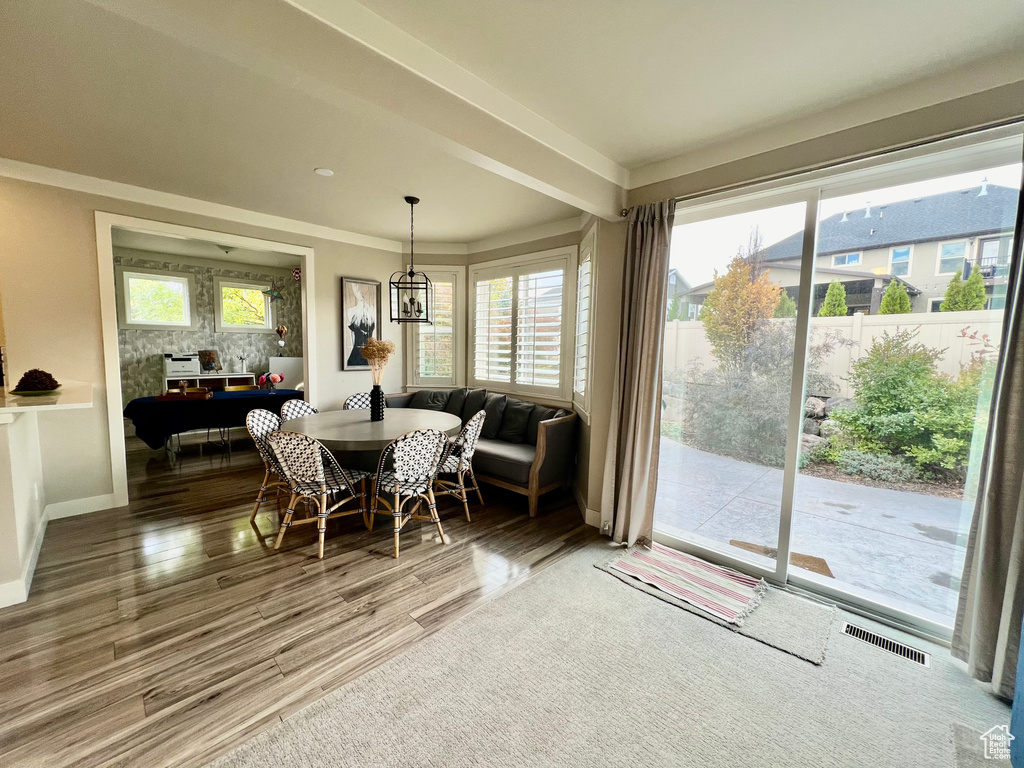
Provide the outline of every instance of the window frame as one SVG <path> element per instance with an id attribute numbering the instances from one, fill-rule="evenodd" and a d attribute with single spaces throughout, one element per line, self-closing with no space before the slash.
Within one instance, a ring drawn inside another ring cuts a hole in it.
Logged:
<path id="1" fill-rule="evenodd" d="M 596 240 L 597 227 L 595 222 L 581 240 L 577 256 L 577 267 L 574 306 L 576 310 L 574 314 L 572 369 L 572 398 L 575 409 L 585 423 L 589 424 L 591 396 L 593 376 L 593 330 L 595 326 L 595 300 L 597 285 Z M 576 385 L 576 368 L 579 339 L 578 327 L 580 316 L 579 306 L 580 294 L 579 275 L 583 265 L 589 261 L 589 305 L 587 311 L 586 355 L 583 393 L 578 392 Z M 669 277 L 674 280 L 677 276 L 673 274 Z"/>
<path id="2" fill-rule="evenodd" d="M 490 391 L 536 398 L 566 406 L 572 406 L 572 368 L 574 363 L 576 281 L 579 246 L 572 245 L 498 260 L 479 263 L 469 266 L 466 292 L 468 308 L 467 336 L 468 340 L 466 367 L 468 386 L 476 388 L 485 388 Z M 517 384 L 515 366 L 517 335 L 516 319 L 518 311 L 518 282 L 521 275 L 560 268 L 563 272 L 563 288 L 561 316 L 559 379 L 558 388 Z M 512 311 L 512 339 L 510 383 L 476 378 L 476 282 L 510 276 L 513 280 Z"/>
<path id="3" fill-rule="evenodd" d="M 912 268 L 914 253 L 914 248 L 913 244 L 903 244 L 905 245 L 891 246 L 889 249 L 889 260 L 888 264 L 889 274 L 899 277 L 909 278 Z M 907 267 L 906 273 L 902 275 L 897 275 L 894 271 L 894 251 L 904 249 L 908 250 L 908 256 L 906 261 Z"/>
<path id="4" fill-rule="evenodd" d="M 839 268 L 853 266 L 862 266 L 862 252 L 852 252 L 832 255 L 832 267 L 837 267 Z M 851 256 L 857 256 L 857 262 L 851 265 L 848 260 Z M 841 257 L 847 259 L 847 261 L 842 264 L 837 264 L 836 260 Z"/>
<path id="5" fill-rule="evenodd" d="M 404 338 L 406 346 L 405 357 L 409 375 L 407 389 L 458 387 L 465 386 L 466 374 L 466 306 L 467 302 L 466 275 L 466 267 L 450 265 L 432 265 L 422 270 L 432 282 L 453 282 L 453 357 L 451 377 L 423 377 L 418 375 L 419 363 L 418 333 L 423 324 L 407 323 Z"/>
<path id="6" fill-rule="evenodd" d="M 127 330 L 176 331 L 196 331 L 199 327 L 197 300 L 196 279 L 193 273 L 138 267 L 120 264 L 115 266 L 117 300 L 118 328 Z M 131 277 L 169 279 L 186 284 L 185 304 L 186 314 L 189 319 L 189 323 L 155 323 L 132 321 L 130 313 L 130 294 L 129 281 Z"/>
<path id="7" fill-rule="evenodd" d="M 222 288 L 227 287 L 236 287 L 264 291 L 270 287 L 270 283 L 266 281 L 256 281 L 226 277 L 214 277 L 214 298 L 215 332 L 222 333 L 243 333 L 272 334 L 276 333 L 276 309 L 269 296 L 264 295 L 264 302 L 266 309 L 266 324 L 262 326 L 249 326 L 228 324 L 223 321 L 223 299 Z"/>
<path id="8" fill-rule="evenodd" d="M 957 270 L 946 272 L 941 271 L 942 263 L 942 246 L 949 244 L 964 244 L 964 249 L 963 260 L 961 266 L 961 273 L 964 266 L 971 255 L 971 244 L 969 238 L 959 238 L 955 239 L 936 241 L 936 249 L 935 276 L 951 276 L 955 274 Z"/>

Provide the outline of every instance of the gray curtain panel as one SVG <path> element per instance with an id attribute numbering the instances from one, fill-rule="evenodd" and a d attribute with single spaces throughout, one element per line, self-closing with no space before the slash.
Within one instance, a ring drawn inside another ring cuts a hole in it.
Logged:
<path id="1" fill-rule="evenodd" d="M 612 404 L 611 423 L 601 505 L 614 513 L 614 540 L 632 545 L 636 541 L 648 542 L 652 535 L 659 454 L 662 387 L 662 351 L 665 321 L 670 242 L 676 200 L 634 207 L 628 215 L 622 299 L 618 368 Z"/>
<path id="2" fill-rule="evenodd" d="M 1024 343 L 1021 326 L 1024 315 L 1024 267 L 1022 263 L 1022 221 L 1024 217 L 1024 198 L 1023 194 L 1018 204 L 1011 275 L 1009 279 L 1001 345 L 1002 356 L 996 375 L 990 434 L 984 453 L 979 497 L 970 531 L 951 648 L 953 655 L 967 662 L 970 674 L 978 680 L 990 682 L 995 693 L 1006 698 L 1013 698 L 1024 605 L 1024 438 Z"/>

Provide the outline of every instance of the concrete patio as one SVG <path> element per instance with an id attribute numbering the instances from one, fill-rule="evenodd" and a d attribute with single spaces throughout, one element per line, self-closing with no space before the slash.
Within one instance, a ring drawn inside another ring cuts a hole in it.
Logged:
<path id="1" fill-rule="evenodd" d="M 835 579 L 799 571 L 827 583 L 946 624 L 952 625 L 966 538 L 957 532 L 968 528 L 971 511 L 959 500 L 872 487 L 801 475 L 796 484 L 791 551 L 825 559 Z M 731 539 L 774 548 L 777 544 L 783 471 L 710 454 L 662 437 L 655 527 L 659 531 L 708 543 L 747 560 L 774 566 L 773 560 L 728 545 Z"/>

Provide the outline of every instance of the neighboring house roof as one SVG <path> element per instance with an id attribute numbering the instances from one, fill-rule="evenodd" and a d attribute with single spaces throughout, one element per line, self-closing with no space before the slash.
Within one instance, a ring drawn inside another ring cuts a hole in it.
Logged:
<path id="1" fill-rule="evenodd" d="M 843 282 L 871 279 L 896 280 L 904 285 L 911 296 L 920 295 L 921 291 L 903 278 L 889 274 L 878 274 L 870 272 L 824 267 L 815 269 L 815 274 L 836 275 Z M 773 270 L 783 270 L 800 271 L 801 265 L 797 262 L 775 262 L 768 269 L 769 273 Z M 715 282 L 711 281 L 693 288 L 689 291 L 689 295 L 700 295 L 711 291 Z"/>
<path id="2" fill-rule="evenodd" d="M 870 217 L 865 218 L 865 208 L 848 211 L 844 222 L 842 214 L 836 214 L 819 223 L 818 255 L 861 251 L 915 242 L 945 240 L 1013 230 L 1019 190 L 988 184 L 986 195 L 979 195 L 980 187 L 944 193 L 871 207 Z M 802 251 L 803 233 L 799 232 L 763 249 L 764 258 L 769 261 L 799 258 Z"/>

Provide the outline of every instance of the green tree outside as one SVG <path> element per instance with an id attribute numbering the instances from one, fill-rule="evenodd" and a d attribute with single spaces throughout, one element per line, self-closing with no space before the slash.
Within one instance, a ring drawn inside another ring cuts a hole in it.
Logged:
<path id="1" fill-rule="evenodd" d="M 779 301 L 774 313 L 774 318 L 791 318 L 796 317 L 797 311 L 797 304 L 783 288 L 780 292 Z"/>
<path id="2" fill-rule="evenodd" d="M 131 320 L 135 322 L 154 323 L 187 324 L 191 318 L 186 316 L 186 305 L 183 284 L 175 281 L 161 280 L 157 278 L 145 278 L 129 277 L 130 310 Z"/>
<path id="3" fill-rule="evenodd" d="M 246 288 L 234 286 L 222 286 L 222 314 L 223 322 L 228 325 L 263 327 L 267 321 L 265 296 L 259 288 Z"/>
<path id="4" fill-rule="evenodd" d="M 983 278 L 979 269 L 975 269 L 966 281 L 962 281 L 962 270 L 958 270 L 951 279 L 947 287 L 945 297 L 940 306 L 940 311 L 946 312 L 955 311 L 967 311 L 984 309 L 986 304 L 986 296 Z"/>
<path id="5" fill-rule="evenodd" d="M 912 312 L 911 300 L 905 287 L 901 281 L 894 279 L 889 283 L 881 301 L 879 310 L 879 314 L 907 314 Z"/>
<path id="6" fill-rule="evenodd" d="M 846 293 L 845 289 L 841 283 L 837 281 L 832 281 L 829 285 L 826 294 L 825 299 L 818 313 L 818 317 L 835 317 L 846 316 L 848 313 L 848 308 L 846 304 Z"/>

